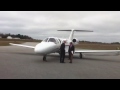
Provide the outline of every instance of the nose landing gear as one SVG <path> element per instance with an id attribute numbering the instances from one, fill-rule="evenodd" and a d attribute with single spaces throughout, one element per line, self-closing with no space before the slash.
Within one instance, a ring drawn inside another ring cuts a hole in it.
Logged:
<path id="1" fill-rule="evenodd" d="M 83 57 L 82 53 L 81 52 L 79 56 L 81 60 Z"/>
<path id="2" fill-rule="evenodd" d="M 48 61 L 46 59 L 46 55 L 43 56 L 43 61 Z"/>

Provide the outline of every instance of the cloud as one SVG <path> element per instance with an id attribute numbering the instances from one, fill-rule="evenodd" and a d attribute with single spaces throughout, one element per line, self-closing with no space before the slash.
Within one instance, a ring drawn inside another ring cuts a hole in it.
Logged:
<path id="1" fill-rule="evenodd" d="M 0 11 L 0 32 L 3 33 L 7 33 L 24 34 L 29 35 L 34 38 L 39 39 L 43 39 L 50 36 L 65 37 L 67 38 L 69 36 L 70 32 L 58 32 L 55 30 L 64 29 L 79 29 L 88 30 L 92 30 L 95 32 L 91 33 L 75 33 L 75 37 L 76 37 L 81 40 L 99 41 L 106 42 L 112 42 L 116 41 L 120 42 L 120 24 L 120 20 L 119 15 L 120 17 L 120 11 Z"/>

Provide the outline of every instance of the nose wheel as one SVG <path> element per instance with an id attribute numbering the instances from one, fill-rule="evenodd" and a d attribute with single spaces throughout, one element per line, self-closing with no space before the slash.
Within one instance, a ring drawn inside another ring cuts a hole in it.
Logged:
<path id="1" fill-rule="evenodd" d="M 82 53 L 81 52 L 79 56 L 81 60 L 83 57 Z"/>
<path id="2" fill-rule="evenodd" d="M 47 55 L 43 56 L 43 61 L 46 61 L 46 56 Z"/>

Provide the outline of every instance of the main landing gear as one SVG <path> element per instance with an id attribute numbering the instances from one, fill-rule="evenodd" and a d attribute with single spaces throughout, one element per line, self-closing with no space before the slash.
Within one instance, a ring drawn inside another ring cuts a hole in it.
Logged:
<path id="1" fill-rule="evenodd" d="M 81 60 L 83 57 L 82 53 L 81 52 L 79 56 Z"/>

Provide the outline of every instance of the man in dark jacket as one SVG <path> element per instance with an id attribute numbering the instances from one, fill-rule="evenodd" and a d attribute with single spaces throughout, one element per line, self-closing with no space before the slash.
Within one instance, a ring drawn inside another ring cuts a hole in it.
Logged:
<path id="1" fill-rule="evenodd" d="M 66 41 L 63 41 L 63 42 L 60 47 L 60 63 L 64 63 L 65 53 L 65 45 Z"/>
<path id="2" fill-rule="evenodd" d="M 69 55 L 70 63 L 72 63 L 72 60 L 75 49 L 74 45 L 73 45 L 71 41 L 70 44 L 68 51 Z"/>

